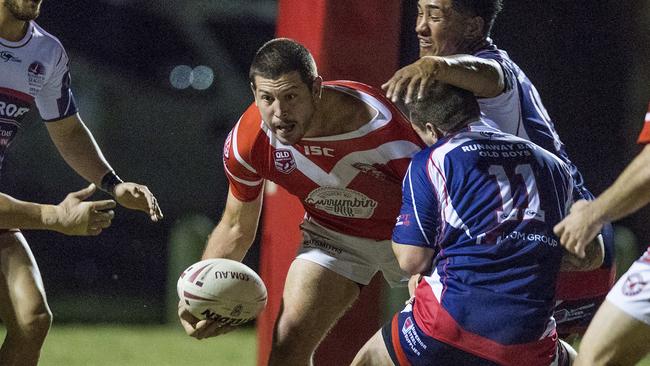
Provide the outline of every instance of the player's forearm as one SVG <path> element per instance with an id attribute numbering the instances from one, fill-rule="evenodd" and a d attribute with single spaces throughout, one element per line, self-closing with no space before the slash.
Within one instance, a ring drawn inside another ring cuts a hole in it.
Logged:
<path id="1" fill-rule="evenodd" d="M 246 233 L 237 225 L 229 225 L 222 220 L 215 228 L 211 234 L 203 254 L 202 259 L 215 258 L 226 258 L 241 261 L 254 241 L 255 236 L 255 232 L 251 233 Z"/>
<path id="2" fill-rule="evenodd" d="M 226 258 L 241 261 L 252 244 L 256 235 L 262 205 L 263 195 L 262 189 L 254 200 L 248 202 L 239 200 L 231 190 L 229 192 L 222 218 L 210 236 L 202 257 L 203 259 L 214 258 Z"/>
<path id="3" fill-rule="evenodd" d="M 0 228 L 5 229 L 17 228 L 24 229 L 43 229 L 56 230 L 57 226 L 59 222 L 58 218 L 57 207 L 53 205 L 40 204 L 18 200 L 5 194 L 0 194 Z"/>
<path id="4" fill-rule="evenodd" d="M 591 207 L 594 211 L 594 215 L 602 221 L 612 221 L 620 219 L 633 213 L 650 202 L 650 145 L 647 145 L 642 151 L 628 166 L 612 185 L 592 203 Z"/>
<path id="5" fill-rule="evenodd" d="M 432 56 L 428 56 L 439 65 L 435 75 L 436 79 L 472 92 L 479 97 L 495 97 L 502 93 L 504 88 L 504 79 L 502 70 L 496 61 L 484 59 L 469 55 L 453 55 L 444 57 Z"/>
<path id="6" fill-rule="evenodd" d="M 112 170 L 105 158 L 91 133 L 76 115 L 72 121 L 54 122 L 55 123 L 62 123 L 61 127 L 47 126 L 51 137 L 57 149 L 67 164 L 86 180 L 100 186 L 102 178 L 108 171 Z"/>

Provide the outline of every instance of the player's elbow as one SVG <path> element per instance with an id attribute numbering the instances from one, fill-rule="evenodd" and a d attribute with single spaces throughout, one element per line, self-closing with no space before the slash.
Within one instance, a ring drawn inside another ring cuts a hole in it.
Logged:
<path id="1" fill-rule="evenodd" d="M 432 264 L 433 251 L 427 248 L 393 243 L 393 250 L 397 259 L 401 269 L 410 275 L 420 274 L 428 271 Z"/>

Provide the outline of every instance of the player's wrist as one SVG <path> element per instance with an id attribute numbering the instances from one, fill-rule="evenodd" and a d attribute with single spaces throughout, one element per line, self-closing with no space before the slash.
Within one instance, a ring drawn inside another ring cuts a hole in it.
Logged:
<path id="1" fill-rule="evenodd" d="M 60 213 L 61 207 L 54 205 L 49 205 L 43 204 L 39 206 L 40 210 L 40 219 L 41 223 L 45 229 L 49 229 L 57 231 L 60 231 L 61 223 L 60 217 L 61 217 Z"/>
<path id="2" fill-rule="evenodd" d="M 99 188 L 103 191 L 107 193 L 113 197 L 115 192 L 115 187 L 124 182 L 113 170 L 109 170 L 102 178 L 100 182 Z"/>

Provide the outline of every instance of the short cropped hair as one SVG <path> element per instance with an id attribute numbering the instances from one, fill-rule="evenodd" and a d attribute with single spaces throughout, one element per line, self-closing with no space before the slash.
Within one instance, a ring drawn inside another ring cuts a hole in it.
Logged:
<path id="1" fill-rule="evenodd" d="M 480 111 L 478 103 L 473 93 L 467 90 L 463 89 L 438 81 L 436 81 L 427 91 L 425 97 L 407 105 L 410 121 L 421 129 L 424 130 L 427 123 L 431 123 L 436 128 L 444 133 L 451 132 L 462 128 L 469 122 L 480 118 Z"/>
<path id="2" fill-rule="evenodd" d="M 452 7 L 458 12 L 468 15 L 481 17 L 484 21 L 484 35 L 489 36 L 493 25 L 497 15 L 502 9 L 502 0 L 452 0 Z"/>
<path id="3" fill-rule="evenodd" d="M 310 88 L 318 75 L 316 64 L 310 52 L 301 44 L 291 39 L 285 38 L 278 38 L 267 42 L 257 51 L 252 62 L 249 73 L 250 82 L 255 86 L 255 77 L 258 76 L 268 79 L 277 79 L 283 75 L 294 71 L 298 72 L 302 81 Z"/>

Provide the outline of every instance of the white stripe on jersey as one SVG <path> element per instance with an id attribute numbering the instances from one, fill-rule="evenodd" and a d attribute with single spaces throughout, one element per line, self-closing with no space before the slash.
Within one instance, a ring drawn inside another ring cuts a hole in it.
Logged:
<path id="1" fill-rule="evenodd" d="M 231 177 L 236 181 L 245 185 L 253 187 L 260 185 L 263 181 L 263 179 L 262 179 L 255 181 L 251 181 L 242 179 L 236 176 L 231 172 L 229 170 L 226 163 L 225 165 L 224 163 L 224 168 L 227 174 Z"/>
<path id="2" fill-rule="evenodd" d="M 447 153 L 457 147 L 460 143 L 464 142 L 468 139 L 460 140 L 453 138 L 443 145 L 435 149 L 429 157 L 429 161 L 427 163 L 427 167 L 429 174 L 429 178 L 433 187 L 446 187 L 446 178 L 444 175 L 444 160 Z M 448 196 L 438 198 L 441 205 L 440 210 L 443 220 L 443 226 L 445 222 L 449 223 L 453 227 L 465 231 L 468 236 L 472 237 L 468 227 L 462 220 L 453 206 Z M 490 129 L 492 128 L 485 125 L 486 129 Z M 440 192 L 439 195 L 444 193 Z"/>
<path id="3" fill-rule="evenodd" d="M 257 171 L 243 159 L 239 153 L 237 140 L 238 138 L 238 129 L 241 121 L 241 117 L 240 117 L 232 133 L 232 139 L 233 149 L 235 157 L 239 163 L 252 173 L 257 174 Z"/>
<path id="4" fill-rule="evenodd" d="M 650 123 L 650 112 L 648 112 L 647 114 L 646 112 L 645 118 L 645 122 L 646 122 Z"/>
<path id="5" fill-rule="evenodd" d="M 410 191 L 411 200 L 413 203 L 412 205 L 417 223 L 421 233 L 426 242 L 430 247 L 431 243 L 421 223 L 418 212 L 417 208 L 416 199 L 413 188 L 411 177 L 411 172 L 412 164 L 409 165 L 405 179 L 408 178 L 408 182 Z"/>
<path id="6" fill-rule="evenodd" d="M 269 138 L 270 144 L 275 148 L 280 148 L 290 150 L 294 157 L 298 170 L 315 183 L 323 187 L 346 187 L 361 172 L 351 164 L 357 162 L 362 162 L 370 164 L 385 164 L 390 161 L 403 158 L 409 158 L 422 149 L 419 146 L 409 141 L 403 140 L 392 141 L 371 149 L 363 151 L 355 151 L 341 158 L 332 169 L 329 173 L 326 172 L 295 148 L 292 146 L 284 145 L 278 140 L 274 138 L 272 132 L 263 123 L 262 128 L 266 133 Z"/>
<path id="7" fill-rule="evenodd" d="M 438 301 L 439 302 L 441 301 L 443 286 L 441 280 L 441 278 L 438 273 L 436 268 L 430 276 L 424 276 L 423 278 L 427 283 L 431 289 L 434 295 Z"/>
<path id="8" fill-rule="evenodd" d="M 373 107 L 377 112 L 370 122 L 353 131 L 333 136 L 306 138 L 302 140 L 309 141 L 338 141 L 361 137 L 366 135 L 380 128 L 385 126 L 392 120 L 393 116 L 390 110 L 380 101 L 371 95 L 362 92 L 358 90 L 336 85 L 328 85 L 323 87 L 325 87 L 334 89 L 352 96 L 360 100 L 366 105 Z"/>

